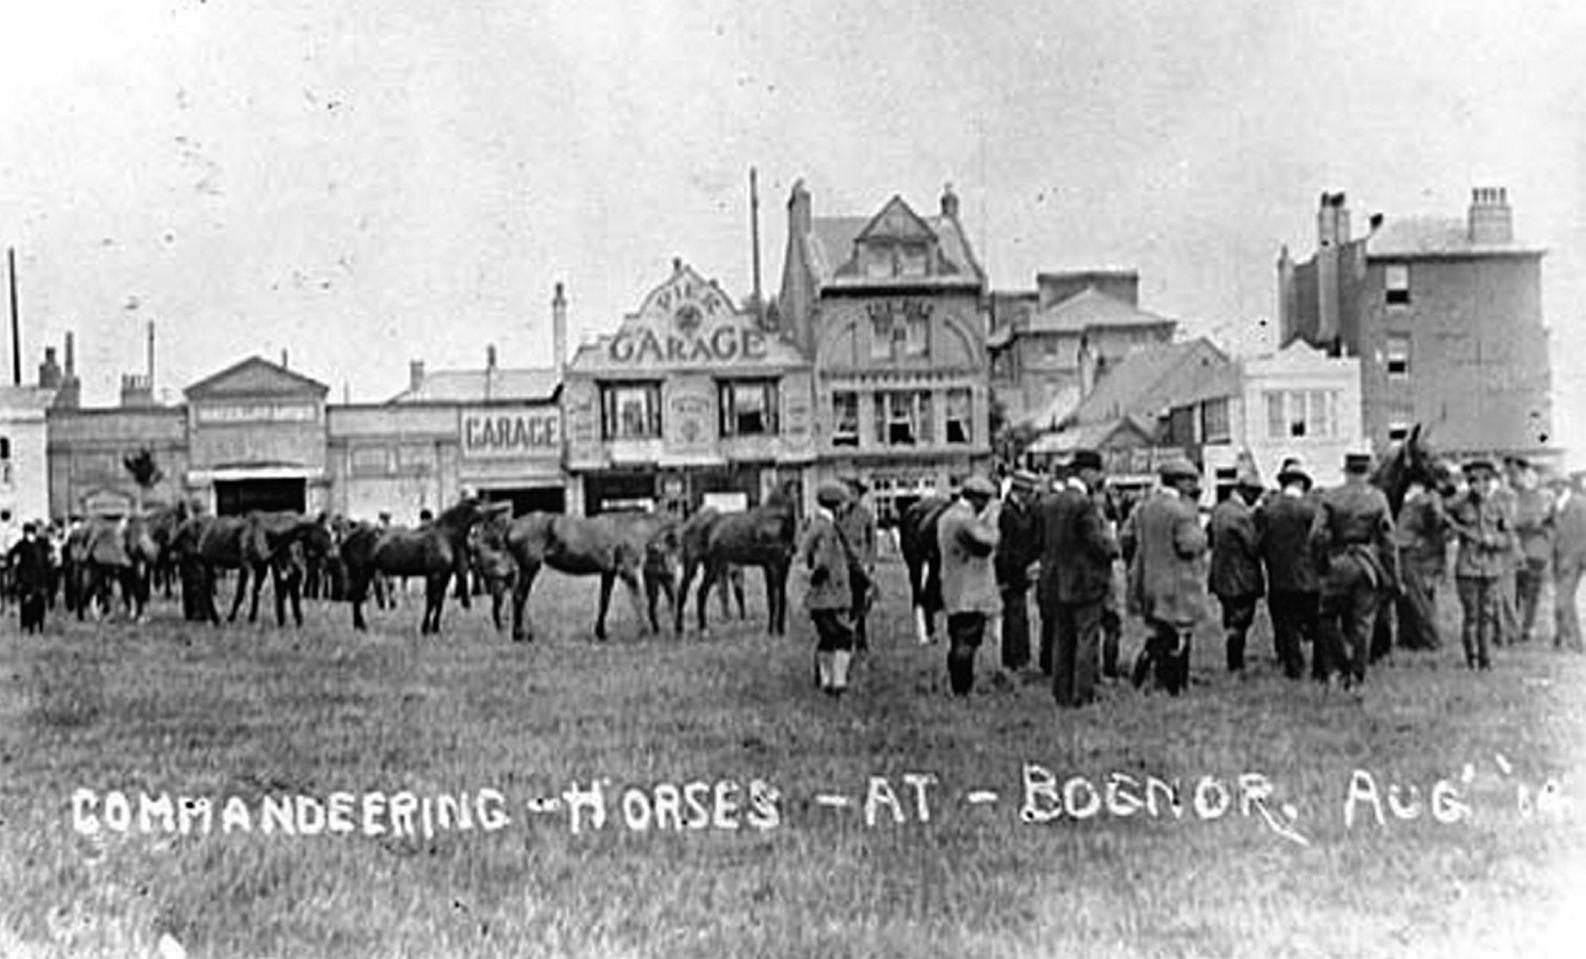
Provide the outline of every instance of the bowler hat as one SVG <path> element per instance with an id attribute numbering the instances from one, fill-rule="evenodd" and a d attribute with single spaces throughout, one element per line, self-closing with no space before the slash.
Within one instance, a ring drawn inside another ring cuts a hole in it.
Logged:
<path id="1" fill-rule="evenodd" d="M 1313 484 L 1313 480 L 1303 467 L 1302 461 L 1294 456 L 1284 460 L 1276 478 L 1280 486 L 1287 486 L 1295 482 L 1302 483 L 1308 490 Z"/>
<path id="2" fill-rule="evenodd" d="M 961 487 L 961 495 L 982 497 L 988 499 L 995 498 L 997 494 L 996 487 L 984 476 L 974 475 L 965 480 Z"/>
<path id="3" fill-rule="evenodd" d="M 840 482 L 828 481 L 820 485 L 816 492 L 816 502 L 823 507 L 834 508 L 843 504 L 848 498 L 848 491 Z"/>
<path id="4" fill-rule="evenodd" d="M 1070 467 L 1075 470 L 1083 469 L 1104 470 L 1104 465 L 1100 453 L 1092 449 L 1081 449 L 1075 451 L 1071 458 Z"/>
<path id="5" fill-rule="evenodd" d="M 1185 457 L 1174 457 L 1161 464 L 1158 469 L 1159 477 L 1164 481 L 1170 481 L 1180 479 L 1200 479 L 1201 475 L 1199 470 Z"/>
<path id="6" fill-rule="evenodd" d="M 1254 466 L 1247 464 L 1238 470 L 1235 479 L 1235 487 L 1252 490 L 1261 490 L 1266 488 Z"/>

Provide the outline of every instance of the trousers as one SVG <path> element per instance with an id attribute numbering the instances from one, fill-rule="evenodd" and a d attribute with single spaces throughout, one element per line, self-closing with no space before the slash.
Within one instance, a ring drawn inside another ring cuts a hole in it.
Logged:
<path id="1" fill-rule="evenodd" d="M 1501 627 L 1501 584 L 1499 579 L 1468 577 L 1457 577 L 1457 586 L 1462 612 L 1462 641 L 1467 662 L 1472 668 L 1491 668 L 1491 647 L 1497 643 Z"/>

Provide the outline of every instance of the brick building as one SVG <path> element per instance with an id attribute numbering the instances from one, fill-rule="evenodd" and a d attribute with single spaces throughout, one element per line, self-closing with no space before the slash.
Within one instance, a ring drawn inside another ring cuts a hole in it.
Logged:
<path id="1" fill-rule="evenodd" d="M 922 495 L 948 492 L 972 472 L 989 466 L 991 448 L 985 314 L 986 277 L 958 220 L 958 199 L 948 188 L 941 197 L 939 216 L 922 216 L 896 195 L 869 217 L 814 217 L 809 192 L 800 180 L 791 191 L 786 257 L 778 305 L 783 326 L 813 361 L 816 481 L 853 469 L 868 479 L 879 517 L 887 519 Z"/>
<path id="2" fill-rule="evenodd" d="M 1365 437 L 1379 448 L 1405 435 L 1417 421 L 1427 427 L 1437 449 L 1451 453 L 1512 453 L 1547 459 L 1559 454 L 1552 432 L 1551 375 L 1541 303 L 1541 250 L 1515 241 L 1510 206 L 1503 188 L 1477 188 L 1464 218 L 1373 218 L 1369 232 L 1353 237 L 1344 194 L 1323 194 L 1318 215 L 1318 248 L 1311 258 L 1295 263 L 1284 248 L 1277 263 L 1282 342 L 1299 339 L 1335 354 L 1359 357 Z"/>

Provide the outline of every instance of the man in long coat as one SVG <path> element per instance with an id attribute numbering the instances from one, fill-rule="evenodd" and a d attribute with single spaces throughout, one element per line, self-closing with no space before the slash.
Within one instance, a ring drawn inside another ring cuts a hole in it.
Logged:
<path id="1" fill-rule="evenodd" d="M 1263 487 L 1253 468 L 1239 470 L 1234 490 L 1212 510 L 1208 536 L 1211 551 L 1209 589 L 1219 599 L 1226 642 L 1226 664 L 1230 673 L 1244 670 L 1246 637 L 1254 619 L 1258 601 L 1265 593 L 1265 582 L 1259 549 L 1259 539 L 1253 506 L 1263 491 Z"/>
<path id="2" fill-rule="evenodd" d="M 1550 518 L 1556 630 L 1554 647 L 1585 653 L 1577 607 L 1577 595 L 1583 571 L 1586 567 L 1586 501 L 1583 497 L 1582 479 L 1586 474 L 1576 473 L 1568 481 L 1560 480 L 1554 483 L 1556 497 Z"/>
<path id="3" fill-rule="evenodd" d="M 1391 509 L 1384 493 L 1367 482 L 1372 460 L 1370 453 L 1352 453 L 1345 455 L 1345 483 L 1322 493 L 1310 539 L 1313 553 L 1323 571 L 1320 616 L 1320 641 L 1324 643 L 1328 668 L 1341 667 L 1345 688 L 1354 688 L 1365 682 L 1375 622 L 1383 595 L 1399 593 L 1398 560 Z"/>
<path id="4" fill-rule="evenodd" d="M 858 562 L 862 575 L 851 576 L 852 606 L 851 612 L 855 651 L 862 654 L 868 650 L 868 635 L 867 622 L 873 590 L 874 574 L 877 555 L 877 521 L 875 515 L 863 501 L 869 487 L 857 473 L 849 473 L 842 480 L 848 491 L 848 500 L 836 515 L 837 524 Z"/>
<path id="5" fill-rule="evenodd" d="M 1163 464 L 1158 473 L 1163 484 L 1132 511 L 1121 536 L 1122 553 L 1129 560 L 1129 607 L 1143 617 L 1151 632 L 1132 674 L 1137 687 L 1154 671 L 1156 684 L 1176 696 L 1188 685 L 1191 640 L 1195 626 L 1207 615 L 1206 570 L 1207 538 L 1201 526 L 1196 505 L 1200 491 L 1200 473 L 1187 459 L 1177 458 Z"/>
<path id="6" fill-rule="evenodd" d="M 1039 556 L 1039 520 L 1037 513 L 1039 478 L 1031 472 L 1018 470 L 1011 475 L 1009 491 L 999 515 L 999 547 L 995 554 L 994 566 L 1001 598 L 1002 621 L 1001 660 L 1004 668 L 1011 671 L 1021 670 L 1029 664 L 1031 656 L 1028 603 L 1029 567 Z"/>
<path id="7" fill-rule="evenodd" d="M 1448 533 L 1448 518 L 1441 491 L 1427 489 L 1419 483 L 1411 483 L 1396 523 L 1396 535 L 1400 550 L 1403 591 L 1396 604 L 1400 647 L 1418 650 L 1435 650 L 1441 646 L 1438 621 L 1436 595 L 1438 585 L 1446 576 Z"/>
<path id="8" fill-rule="evenodd" d="M 853 646 L 851 621 L 852 597 L 850 578 L 856 559 L 837 526 L 835 513 L 844 507 L 848 493 L 840 483 L 826 483 L 816 491 L 816 509 L 797 554 L 809 577 L 805 603 L 817 632 L 816 664 L 817 681 L 823 691 L 838 697 L 846 691 Z"/>
<path id="9" fill-rule="evenodd" d="M 1318 680 L 1325 680 L 1327 667 L 1321 644 L 1317 643 L 1320 579 L 1309 545 L 1310 532 L 1318 510 L 1317 499 L 1312 494 L 1312 479 L 1297 460 L 1287 460 L 1277 476 L 1280 491 L 1267 497 L 1257 512 L 1259 547 L 1269 584 L 1268 605 L 1273 628 L 1276 653 L 1287 678 L 1300 679 L 1304 670 L 1303 642 L 1312 642 L 1312 676 Z"/>
<path id="10" fill-rule="evenodd" d="M 1000 600 L 991 559 L 998 545 L 1000 504 L 995 488 L 987 478 L 975 475 L 965 481 L 956 500 L 940 515 L 937 531 L 941 570 L 941 591 L 949 636 L 948 669 L 951 688 L 956 695 L 968 695 L 973 686 L 976 653 L 982 641 L 986 622 L 1000 610 Z"/>
<path id="11" fill-rule="evenodd" d="M 1089 449 L 1075 452 L 1071 466 L 1074 475 L 1064 487 L 1041 503 L 1039 534 L 1041 545 L 1041 598 L 1043 641 L 1050 634 L 1054 698 L 1060 706 L 1082 706 L 1094 700 L 1105 607 L 1112 587 L 1113 562 L 1119 551 L 1096 496 L 1102 485 L 1103 461 L 1098 453 Z"/>
<path id="12" fill-rule="evenodd" d="M 36 524 L 29 522 L 22 527 L 22 538 L 13 545 L 6 555 L 6 562 L 9 567 L 20 611 L 20 626 L 22 633 L 40 633 L 43 629 L 46 605 L 46 597 L 51 567 L 48 543 L 37 535 Z"/>

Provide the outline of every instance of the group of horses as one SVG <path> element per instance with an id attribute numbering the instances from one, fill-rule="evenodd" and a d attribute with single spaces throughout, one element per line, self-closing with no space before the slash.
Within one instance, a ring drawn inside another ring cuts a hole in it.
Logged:
<path id="1" fill-rule="evenodd" d="M 419 527 L 384 526 L 289 512 L 254 512 L 239 516 L 211 516 L 179 503 L 116 519 L 91 518 L 70 532 L 60 557 L 69 603 L 81 619 L 93 607 L 109 613 L 117 586 L 129 618 L 142 619 L 154 584 L 179 577 L 186 619 L 220 623 L 212 594 L 222 574 L 236 573 L 237 584 L 227 621 L 235 621 L 245 596 L 251 596 L 249 622 L 257 621 L 260 592 L 267 579 L 272 584 L 278 625 L 285 625 L 287 606 L 301 627 L 303 586 L 317 571 L 333 568 L 356 630 L 368 629 L 363 607 L 389 580 L 419 577 L 426 583 L 420 634 L 437 634 L 450 586 L 465 610 L 476 585 L 490 594 L 496 629 L 503 628 L 502 606 L 510 597 L 513 640 L 530 641 L 535 633 L 525 607 L 542 567 L 572 576 L 599 576 L 601 589 L 594 635 L 604 640 L 612 586 L 622 580 L 644 625 L 659 633 L 658 603 L 663 597 L 671 608 L 674 633 L 684 631 L 685 596 L 698 575 L 697 622 L 701 633 L 708 629 L 706 606 L 712 589 L 720 587 L 724 616 L 729 588 L 736 595 L 740 618 L 744 613 L 741 570 L 752 565 L 764 570 L 771 634 L 786 633 L 786 584 L 795 546 L 797 519 L 795 488 L 790 481 L 773 491 L 760 506 L 730 514 L 707 507 L 684 519 L 668 512 L 612 512 L 586 518 L 539 512 L 513 517 L 510 505 L 466 497 Z"/>

